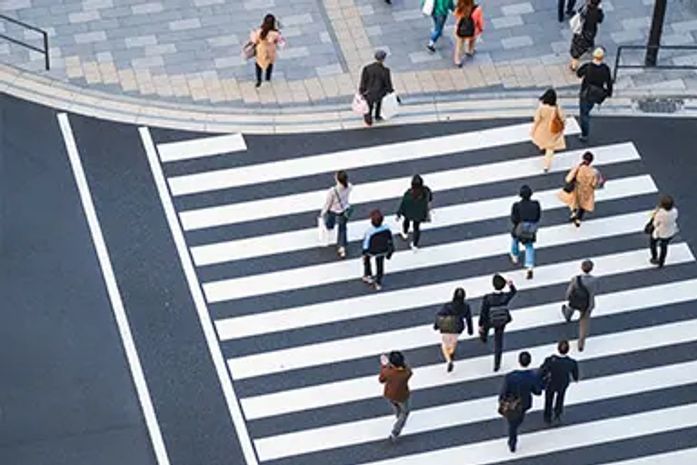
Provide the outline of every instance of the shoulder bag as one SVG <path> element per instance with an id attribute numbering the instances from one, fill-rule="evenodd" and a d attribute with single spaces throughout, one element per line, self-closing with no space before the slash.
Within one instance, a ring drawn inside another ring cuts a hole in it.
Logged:
<path id="1" fill-rule="evenodd" d="M 651 216 L 649 220 L 644 227 L 644 233 L 650 235 L 652 235 L 655 229 L 654 221 L 655 213 L 656 215 L 656 210 L 654 210 L 651 215 Z"/>
<path id="2" fill-rule="evenodd" d="M 590 292 L 586 286 L 582 282 L 581 275 L 575 277 L 576 286 L 569 297 L 569 306 L 582 312 L 586 312 L 590 305 Z"/>
<path id="3" fill-rule="evenodd" d="M 555 107 L 554 115 L 550 123 L 550 132 L 555 135 L 562 133 L 565 128 L 565 121 L 561 117 L 558 107 Z"/>
<path id="4" fill-rule="evenodd" d="M 348 220 L 352 216 L 354 209 L 354 208 L 351 204 L 344 206 L 344 205 L 341 199 L 341 197 L 336 187 L 335 186 L 334 191 L 336 196 L 341 208 L 342 208 L 342 216 L 343 216 Z"/>

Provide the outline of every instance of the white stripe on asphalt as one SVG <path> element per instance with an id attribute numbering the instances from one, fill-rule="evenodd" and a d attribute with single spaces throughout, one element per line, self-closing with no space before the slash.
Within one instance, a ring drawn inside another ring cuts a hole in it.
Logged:
<path id="1" fill-rule="evenodd" d="M 410 308 L 441 304 L 451 296 L 455 287 L 464 287 L 471 299 L 491 291 L 491 274 L 416 287 L 389 292 L 373 293 L 368 295 L 318 303 L 232 318 L 216 320 L 216 328 L 221 340 L 225 340 L 349 320 L 364 317 L 399 312 Z M 619 273 L 625 273 L 650 268 L 647 250 L 640 249 L 632 251 L 593 257 L 595 266 L 593 275 L 606 276 Z M 521 290 L 552 285 L 567 281 L 572 276 L 579 273 L 580 259 L 542 266 L 535 269 L 535 280 L 521 280 L 516 284 Z M 679 243 L 670 245 L 667 264 L 677 264 L 695 261 L 687 243 Z M 522 278 L 523 271 L 517 271 L 513 273 Z"/>
<path id="2" fill-rule="evenodd" d="M 697 464 L 697 448 L 690 448 L 681 450 L 646 456 L 608 463 L 607 462 L 601 465 L 693 465 Z"/>
<path id="3" fill-rule="evenodd" d="M 327 189 L 313 191 L 277 197 L 266 197 L 262 199 L 190 210 L 181 212 L 180 217 L 185 230 L 193 230 L 289 215 L 316 210 L 318 213 L 326 198 Z M 505 161 L 423 174 L 425 183 L 436 191 L 459 188 L 463 188 L 515 179 L 524 179 L 541 174 L 541 163 L 539 155 L 527 158 Z M 355 185 L 351 195 L 351 203 L 355 205 L 386 199 L 395 199 L 395 212 L 397 207 L 397 202 L 411 182 L 411 177 L 402 177 Z M 594 164 L 600 166 L 641 159 L 633 143 L 623 143 L 592 148 L 596 158 Z M 585 149 L 557 154 L 550 173 L 565 172 L 577 164 Z"/>
<path id="4" fill-rule="evenodd" d="M 460 134 L 456 134 L 374 146 L 318 155 L 310 155 L 297 158 L 213 171 L 170 178 L 170 186 L 174 195 L 183 195 L 236 187 L 331 172 L 341 169 L 363 168 L 396 162 L 427 158 L 448 154 L 495 147 L 529 141 L 530 122 Z M 568 135 L 580 133 L 580 130 L 574 118 L 568 118 L 565 133 Z"/>
<path id="5" fill-rule="evenodd" d="M 276 392 L 240 399 L 243 409 L 248 420 L 256 419 L 379 397 L 382 392 L 375 374 L 356 378 Z M 585 350 L 573 356 L 578 360 L 587 360 L 658 348 L 697 340 L 697 319 L 589 337 L 587 340 Z M 415 368 L 410 387 L 412 392 L 424 389 L 497 376 L 500 373 L 492 372 L 493 354 L 465 359 L 457 362 L 453 373 L 446 373 L 443 362 Z M 556 351 L 556 343 L 527 348 L 534 360 L 541 360 Z M 504 352 L 500 374 L 516 367 L 518 350 Z M 376 370 L 379 368 L 376 355 Z"/>
<path id="6" fill-rule="evenodd" d="M 246 151 L 247 147 L 244 138 L 241 134 L 230 134 L 228 135 L 208 137 L 182 141 L 157 144 L 157 150 L 162 162 L 169 162 L 186 160 L 242 151 Z"/>
<path id="7" fill-rule="evenodd" d="M 360 279 L 363 259 L 357 258 L 240 277 L 202 283 L 207 300 L 212 303 L 336 283 L 340 282 Z M 428 247 L 416 253 L 410 250 L 395 252 L 387 267 L 387 273 L 397 273 L 403 271 L 411 271 L 507 254 L 510 246 L 510 233 L 505 233 Z M 649 211 L 618 215 L 586 221 L 580 229 L 569 223 L 540 228 L 535 248 L 539 249 L 594 240 L 638 232 L 642 230 L 650 215 Z"/>
<path id="8" fill-rule="evenodd" d="M 192 247 L 191 253 L 196 265 L 201 266 L 302 250 L 318 247 L 316 228 L 277 233 Z M 422 231 L 462 224 L 466 224 L 509 215 L 512 202 L 519 200 L 518 196 L 507 196 L 438 208 L 434 213 L 433 222 L 421 224 Z M 596 203 L 606 201 L 633 197 L 657 192 L 657 188 L 650 175 L 641 175 L 609 180 L 603 189 L 596 191 Z M 540 202 L 543 210 L 549 210 L 560 205 L 557 196 L 559 188 L 535 193 L 534 198 Z M 356 241 L 361 239 L 364 232 L 369 226 L 369 220 L 362 219 L 349 222 L 347 235 L 349 241 Z M 393 231 L 398 231 L 401 226 L 391 215 L 384 219 Z"/>
<path id="9" fill-rule="evenodd" d="M 388 331 L 277 350 L 228 359 L 228 365 L 233 376 L 237 379 L 252 377 L 367 357 L 393 350 L 395 341 L 399 341 L 400 350 L 407 350 L 435 345 L 439 344 L 440 336 L 432 327 L 433 320 L 429 319 L 423 325 L 392 331 Z M 680 302 L 697 300 L 697 279 L 662 285 L 634 289 L 598 296 L 594 317 L 612 315 Z M 560 311 L 562 301 L 520 309 L 512 312 L 513 320 L 507 327 L 507 332 L 526 330 L 538 327 L 560 323 L 564 321 Z"/>
<path id="10" fill-rule="evenodd" d="M 503 438 L 409 455 L 363 464 L 364 465 L 425 465 L 459 463 L 465 458 L 467 465 L 485 465 L 501 463 L 513 459 L 517 460 L 556 452 L 656 434 L 697 426 L 697 404 L 690 404 L 584 423 L 525 434 L 519 436 L 519 445 L 515 454 L 510 453 Z"/>
<path id="11" fill-rule="evenodd" d="M 271 460 L 325 450 L 356 445 L 372 441 L 384 440 L 394 421 L 394 414 L 369 419 L 337 424 L 257 439 L 254 442 L 261 461 Z M 697 382 L 694 375 L 697 371 L 697 361 L 688 362 L 586 380 L 572 384 L 567 392 L 565 406 L 569 406 L 669 388 Z M 401 435 L 416 434 L 468 424 L 492 420 L 499 418 L 496 408 L 498 395 L 412 411 Z M 538 411 L 544 408 L 544 396 L 533 396 L 533 410 Z"/>

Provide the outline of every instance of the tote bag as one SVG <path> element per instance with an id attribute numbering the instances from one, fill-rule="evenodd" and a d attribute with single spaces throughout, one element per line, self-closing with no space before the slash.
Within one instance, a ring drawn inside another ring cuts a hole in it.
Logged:
<path id="1" fill-rule="evenodd" d="M 569 22 L 570 27 L 572 34 L 578 34 L 582 33 L 584 20 L 583 15 L 584 13 L 582 8 L 573 16 Z"/>
<path id="2" fill-rule="evenodd" d="M 383 97 L 382 102 L 381 111 L 381 115 L 384 119 L 388 120 L 392 118 L 397 115 L 398 111 L 398 103 L 396 93 L 392 92 Z"/>
<path id="3" fill-rule="evenodd" d="M 361 94 L 357 92 L 354 96 L 352 104 L 352 111 L 359 115 L 364 115 L 368 113 L 369 109 L 368 105 L 365 99 Z"/>
<path id="4" fill-rule="evenodd" d="M 427 16 L 431 16 L 433 13 L 435 5 L 435 0 L 425 0 L 422 7 L 422 13 Z"/>
<path id="5" fill-rule="evenodd" d="M 320 246 L 326 246 L 330 245 L 330 234 L 325 225 L 324 218 L 320 216 L 317 219 L 317 224 L 318 242 Z"/>

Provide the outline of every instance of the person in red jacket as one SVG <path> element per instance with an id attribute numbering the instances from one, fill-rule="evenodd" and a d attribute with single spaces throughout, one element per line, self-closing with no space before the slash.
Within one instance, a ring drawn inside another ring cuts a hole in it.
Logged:
<path id="1" fill-rule="evenodd" d="M 379 382 L 384 385 L 384 396 L 388 401 L 392 407 L 397 419 L 393 426 L 389 439 L 394 443 L 400 434 L 406 422 L 410 409 L 409 401 L 410 395 L 408 384 L 409 379 L 412 375 L 411 369 L 406 365 L 403 354 L 398 351 L 393 351 L 388 355 L 381 355 L 381 368 L 379 376 Z"/>

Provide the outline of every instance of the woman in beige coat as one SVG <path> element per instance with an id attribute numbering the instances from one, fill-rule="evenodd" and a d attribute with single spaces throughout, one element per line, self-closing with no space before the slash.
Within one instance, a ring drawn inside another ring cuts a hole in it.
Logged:
<path id="1" fill-rule="evenodd" d="M 563 124 L 558 132 L 554 132 L 553 127 L 556 118 L 559 122 L 564 122 L 564 114 L 561 108 L 557 104 L 557 96 L 554 89 L 549 89 L 539 98 L 540 104 L 536 111 L 531 131 L 531 136 L 532 140 L 544 153 L 543 172 L 548 172 L 551 167 L 553 157 L 555 150 L 562 150 L 566 148 Z"/>
<path id="2" fill-rule="evenodd" d="M 579 228 L 585 212 L 593 212 L 595 201 L 595 191 L 597 184 L 597 172 L 594 168 L 590 166 L 593 161 L 593 154 L 588 151 L 583 154 L 581 163 L 569 171 L 565 179 L 566 184 L 574 183 L 573 189 L 569 192 L 563 189 L 559 194 L 559 198 L 570 208 L 571 212 L 570 220 Z"/>
<path id="3" fill-rule="evenodd" d="M 256 48 L 255 58 L 256 57 L 255 67 L 257 83 L 256 81 L 256 87 L 260 87 L 262 83 L 262 74 L 265 70 L 265 80 L 270 82 L 276 55 L 277 45 L 283 45 L 283 38 L 278 30 L 275 17 L 271 14 L 267 14 L 264 18 L 263 22 L 260 28 L 250 33 L 250 41 L 255 44 Z"/>

